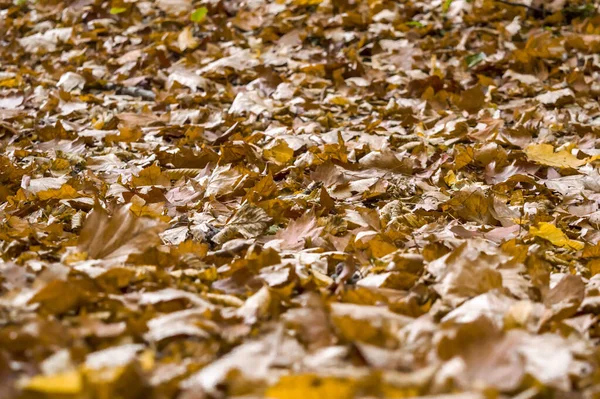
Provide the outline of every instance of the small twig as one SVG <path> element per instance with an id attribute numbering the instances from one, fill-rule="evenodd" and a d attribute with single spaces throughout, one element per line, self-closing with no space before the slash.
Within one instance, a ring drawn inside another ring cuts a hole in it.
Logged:
<path id="1" fill-rule="evenodd" d="M 497 2 L 512 6 L 523 7 L 533 11 L 545 14 L 545 10 L 544 9 L 528 5 L 514 2 L 506 0 L 494 0 Z"/>
<path id="2" fill-rule="evenodd" d="M 214 251 L 209 251 L 206 256 L 227 257 L 233 257 L 237 254 L 250 247 L 251 244 L 247 242 L 243 242 L 241 243 L 236 245 L 230 248 L 222 249 Z"/>
<path id="3" fill-rule="evenodd" d="M 118 94 L 126 95 L 134 97 L 140 97 L 144 100 L 149 101 L 153 101 L 156 97 L 154 93 L 150 90 L 148 90 L 136 87 L 120 87 L 117 91 Z"/>

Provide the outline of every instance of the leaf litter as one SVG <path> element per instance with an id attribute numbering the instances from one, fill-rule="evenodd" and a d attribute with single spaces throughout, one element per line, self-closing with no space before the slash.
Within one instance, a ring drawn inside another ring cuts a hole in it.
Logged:
<path id="1" fill-rule="evenodd" d="M 600 382 L 598 314 L 600 310 L 600 192 L 598 168 L 600 15 L 596 1 L 445 1 L 331 0 L 233 1 L 161 0 L 153 2 L 20 0 L 0 2 L 0 171 L 0 398 L 179 398 L 260 397 L 281 398 L 428 397 L 469 398 L 598 397 Z"/>

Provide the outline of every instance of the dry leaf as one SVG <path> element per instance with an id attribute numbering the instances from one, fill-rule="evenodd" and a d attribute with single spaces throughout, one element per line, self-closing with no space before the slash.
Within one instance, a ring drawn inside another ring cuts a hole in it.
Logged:
<path id="1" fill-rule="evenodd" d="M 545 222 L 541 222 L 536 226 L 532 226 L 529 231 L 531 235 L 542 238 L 557 246 L 569 248 L 576 250 L 584 249 L 584 244 L 580 241 L 569 239 L 565 233 L 553 224 Z"/>
<path id="2" fill-rule="evenodd" d="M 600 370 L 597 321 L 600 309 L 600 127 L 598 120 L 600 17 L 597 2 L 556 0 L 470 1 L 270 0 L 49 1 L 6 0 L 0 8 L 0 343 L 0 398 L 294 398 L 298 397 L 367 398 L 594 398 L 600 393 Z"/>
<path id="3" fill-rule="evenodd" d="M 160 239 L 158 235 L 165 227 L 162 223 L 155 220 L 143 217 L 136 217 L 130 210 L 130 206 L 120 206 L 111 216 L 98 204 L 86 219 L 81 232 L 78 244 L 78 249 L 87 253 L 90 258 L 95 259 L 117 260 L 133 253 L 138 253 L 158 243 Z"/>
<path id="4" fill-rule="evenodd" d="M 529 160 L 540 164 L 546 166 L 561 168 L 577 168 L 583 165 L 588 161 L 579 159 L 566 150 L 562 150 L 557 152 L 554 151 L 554 147 L 550 144 L 532 144 L 526 148 L 525 152 Z"/>
<path id="5" fill-rule="evenodd" d="M 213 241 L 220 244 L 231 239 L 233 237 L 240 235 L 245 238 L 254 238 L 261 234 L 266 228 L 271 219 L 264 210 L 256 206 L 248 204 L 244 204 L 232 217 L 221 231 L 212 238 Z"/>
<path id="6" fill-rule="evenodd" d="M 296 250 L 303 249 L 307 240 L 313 240 L 320 236 L 323 228 L 318 226 L 316 218 L 314 214 L 310 212 L 306 212 L 303 216 L 290 222 L 286 228 L 280 231 L 275 235 L 275 239 L 281 240 L 280 245 L 281 249 Z"/>

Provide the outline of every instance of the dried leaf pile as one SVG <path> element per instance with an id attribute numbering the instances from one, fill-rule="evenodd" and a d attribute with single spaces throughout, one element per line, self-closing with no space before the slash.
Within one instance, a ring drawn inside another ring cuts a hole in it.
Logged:
<path id="1" fill-rule="evenodd" d="M 301 398 L 406 397 L 456 393 L 462 398 L 598 397 L 600 393 L 600 206 L 600 105 L 600 19 L 597 2 L 573 1 L 417 0 L 209 0 L 103 1 L 3 0 L 0 9 L 0 398 L 201 398 L 236 397 Z"/>

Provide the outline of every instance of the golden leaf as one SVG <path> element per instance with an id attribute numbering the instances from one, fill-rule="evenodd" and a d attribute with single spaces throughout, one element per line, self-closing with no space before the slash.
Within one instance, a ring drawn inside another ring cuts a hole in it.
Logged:
<path id="1" fill-rule="evenodd" d="M 79 371 L 74 370 L 53 375 L 38 375 L 31 378 L 23 383 L 22 388 L 28 391 L 34 391 L 49 395 L 72 395 L 80 393 L 83 388 L 83 383 L 81 375 Z"/>
<path id="2" fill-rule="evenodd" d="M 289 399 L 304 399 L 308 398 L 323 399 L 349 399 L 354 397 L 358 385 L 351 380 L 333 377 L 322 377 L 312 374 L 301 374 L 299 375 L 291 375 L 281 377 L 277 384 L 268 389 L 266 393 L 266 398 Z"/>
<path id="3" fill-rule="evenodd" d="M 542 238 L 552 243 L 553 245 L 579 250 L 584 248 L 584 244 L 580 241 L 573 240 L 568 238 L 564 232 L 554 225 L 550 223 L 544 222 L 540 222 L 536 228 L 536 226 L 532 226 L 529 231 L 531 235 Z"/>
<path id="4" fill-rule="evenodd" d="M 132 184 L 135 186 L 150 186 L 152 185 L 165 186 L 169 185 L 170 181 L 167 177 L 162 174 L 161 168 L 158 165 L 154 164 L 147 167 L 140 171 L 139 175 L 132 178 Z"/>
<path id="5" fill-rule="evenodd" d="M 59 199 L 70 199 L 79 197 L 78 191 L 68 184 L 63 184 L 60 189 L 54 189 L 44 190 L 37 193 L 37 195 L 40 200 Z"/>
<path id="6" fill-rule="evenodd" d="M 293 158 L 293 151 L 285 141 L 280 140 L 276 145 L 268 149 L 264 149 L 264 154 L 266 158 L 280 164 L 284 164 Z"/>
<path id="7" fill-rule="evenodd" d="M 554 151 L 554 147 L 550 144 L 533 144 L 528 146 L 525 150 L 528 159 L 541 165 L 560 168 L 576 168 L 583 165 L 588 161 L 579 159 L 566 150 L 562 150 L 557 152 Z"/>

